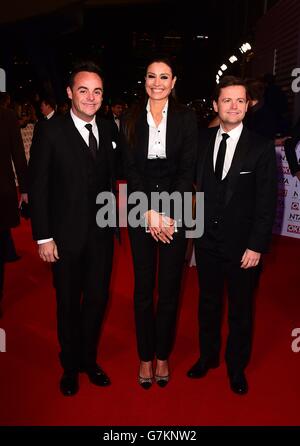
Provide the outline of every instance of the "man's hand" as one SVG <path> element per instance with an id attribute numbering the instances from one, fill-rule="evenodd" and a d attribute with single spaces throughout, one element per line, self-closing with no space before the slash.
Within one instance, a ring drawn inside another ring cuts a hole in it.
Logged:
<path id="1" fill-rule="evenodd" d="M 300 171 L 297 171 L 295 174 L 295 175 L 298 179 L 300 182 Z"/>
<path id="2" fill-rule="evenodd" d="M 257 266 L 259 262 L 261 255 L 261 253 L 256 252 L 249 249 L 246 249 L 241 261 L 241 268 L 246 269 Z"/>
<path id="3" fill-rule="evenodd" d="M 173 240 L 173 235 L 175 230 L 174 225 L 174 220 L 169 217 L 163 215 L 154 210 L 150 210 L 145 213 L 145 219 L 150 231 L 152 237 L 157 241 L 161 241 L 164 243 L 170 243 L 171 240 Z"/>
<path id="4" fill-rule="evenodd" d="M 46 242 L 38 245 L 38 250 L 40 258 L 44 261 L 50 263 L 55 262 L 59 259 L 57 247 L 55 242 L 52 240 L 53 241 Z"/>

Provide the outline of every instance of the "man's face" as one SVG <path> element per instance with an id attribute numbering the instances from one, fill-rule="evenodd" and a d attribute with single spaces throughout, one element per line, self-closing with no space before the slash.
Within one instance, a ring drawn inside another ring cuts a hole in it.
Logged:
<path id="1" fill-rule="evenodd" d="M 235 86 L 230 86 L 222 88 L 217 103 L 215 100 L 213 103 L 214 110 L 219 114 L 220 122 L 225 131 L 229 131 L 238 126 L 242 121 L 248 108 L 248 104 L 245 87 L 237 85 Z"/>
<path id="2" fill-rule="evenodd" d="M 68 87 L 67 89 L 67 93 L 72 102 L 72 110 L 76 116 L 85 121 L 90 122 L 100 107 L 103 99 L 103 83 L 101 78 L 95 73 L 82 71 L 75 75 L 74 82 L 72 88 Z"/>
<path id="3" fill-rule="evenodd" d="M 45 115 L 45 117 L 49 114 L 53 111 L 53 110 L 49 104 L 47 104 L 43 101 L 42 101 L 40 106 L 40 110 L 44 117 Z"/>
<path id="4" fill-rule="evenodd" d="M 115 105 L 111 107 L 111 109 L 114 115 L 118 118 L 122 115 L 123 109 L 122 105 L 120 104 L 115 104 Z"/>

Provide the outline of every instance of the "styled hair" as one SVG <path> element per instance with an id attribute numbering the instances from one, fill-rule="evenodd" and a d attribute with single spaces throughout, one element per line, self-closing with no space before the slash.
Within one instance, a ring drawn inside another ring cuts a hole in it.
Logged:
<path id="1" fill-rule="evenodd" d="M 151 64 L 156 63 L 163 63 L 167 65 L 171 70 L 172 74 L 172 78 L 173 78 L 177 75 L 177 71 L 175 63 L 173 59 L 167 55 L 163 54 L 157 54 L 148 59 L 146 66 L 146 72 Z"/>
<path id="2" fill-rule="evenodd" d="M 214 92 L 213 99 L 216 103 L 217 102 L 220 95 L 222 89 L 231 86 L 241 86 L 245 87 L 247 100 L 248 100 L 248 94 L 247 85 L 245 81 L 241 78 L 234 76 L 232 76 L 228 75 L 221 78 L 220 82 L 217 85 Z"/>
<path id="3" fill-rule="evenodd" d="M 92 61 L 88 61 L 86 62 L 82 62 L 76 65 L 73 69 L 70 75 L 68 82 L 68 86 L 72 89 L 72 88 L 74 84 L 74 80 L 76 75 L 81 72 L 88 72 L 97 74 L 101 79 L 103 82 L 103 74 L 99 66 L 93 62 Z"/>
<path id="4" fill-rule="evenodd" d="M 141 115 L 145 110 L 148 99 L 148 96 L 145 89 L 139 100 L 132 105 L 126 114 L 123 123 L 123 127 L 124 133 L 129 145 L 133 146 L 135 142 L 135 132 L 136 124 L 138 120 Z M 174 63 L 169 56 L 162 54 L 158 54 L 150 58 L 147 63 L 145 73 L 146 74 L 149 66 L 154 63 L 163 63 L 167 65 L 171 70 L 172 76 L 172 80 L 176 75 L 176 69 Z M 174 110 L 181 109 L 183 106 L 177 102 L 174 88 L 169 97 L 169 109 Z"/>

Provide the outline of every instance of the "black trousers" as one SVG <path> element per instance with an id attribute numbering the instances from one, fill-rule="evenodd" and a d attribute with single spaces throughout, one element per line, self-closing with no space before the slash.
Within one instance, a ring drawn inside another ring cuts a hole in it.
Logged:
<path id="1" fill-rule="evenodd" d="M 187 241 L 184 230 L 180 228 L 178 232 L 174 234 L 173 241 L 169 244 L 155 241 L 150 234 L 145 232 L 145 228 L 129 228 L 129 233 L 133 259 L 135 280 L 134 295 L 134 302 L 136 329 L 138 353 L 141 360 L 146 361 L 153 360 L 155 356 L 161 360 L 166 360 L 170 354 L 174 338 L 182 272 L 184 263 Z M 156 311 L 154 307 L 154 291 L 158 272 L 158 298 Z"/>
<path id="2" fill-rule="evenodd" d="M 57 305 L 57 323 L 58 337 L 61 349 L 60 358 L 62 366 L 66 371 L 76 371 L 81 367 L 89 367 L 96 364 L 98 340 L 102 321 L 104 316 L 109 294 L 109 289 L 113 255 L 113 233 L 111 229 L 95 230 L 90 231 L 88 238 L 84 247 L 79 251 L 72 252 L 64 250 L 63 246 L 58 246 L 58 253 L 60 258 L 53 266 L 54 285 L 56 289 Z"/>
<path id="3" fill-rule="evenodd" d="M 200 290 L 199 305 L 199 339 L 201 356 L 202 360 L 219 359 L 221 343 L 221 324 L 224 288 L 225 283 L 227 283 L 228 299 L 228 321 L 229 333 L 227 341 L 225 358 L 229 375 L 243 371 L 249 362 L 251 352 L 252 338 L 253 303 L 254 294 L 258 281 L 260 267 L 245 269 L 240 268 L 240 260 L 234 261 L 223 258 L 203 249 L 199 249 L 196 242 L 195 251 Z"/>

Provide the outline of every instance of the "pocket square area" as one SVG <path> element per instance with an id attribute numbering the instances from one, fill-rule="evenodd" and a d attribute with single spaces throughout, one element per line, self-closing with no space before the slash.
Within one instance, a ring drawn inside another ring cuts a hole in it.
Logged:
<path id="1" fill-rule="evenodd" d="M 241 170 L 240 175 L 245 174 L 249 174 L 253 172 L 251 171 L 242 171 Z"/>
<path id="2" fill-rule="evenodd" d="M 114 150 L 117 146 L 117 144 L 113 141 L 112 142 L 112 146 Z"/>

